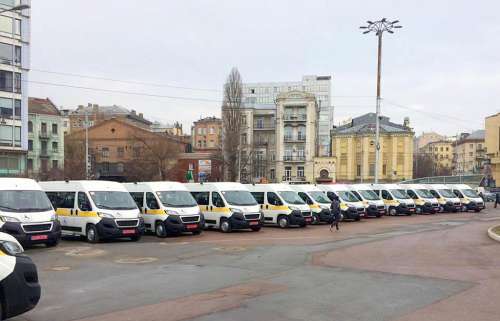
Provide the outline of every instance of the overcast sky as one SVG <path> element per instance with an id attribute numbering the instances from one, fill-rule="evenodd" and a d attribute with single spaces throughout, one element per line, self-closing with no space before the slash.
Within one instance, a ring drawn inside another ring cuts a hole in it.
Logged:
<path id="1" fill-rule="evenodd" d="M 362 35 L 358 27 L 367 21 L 384 17 L 400 20 L 404 28 L 384 36 L 382 95 L 384 99 L 383 113 L 398 123 L 407 115 L 417 134 L 431 130 L 450 135 L 484 127 L 484 117 L 500 111 L 500 25 L 498 21 L 500 2 L 493 0 L 421 0 L 417 1 L 257 0 L 250 1 L 228 0 L 35 0 L 32 4 L 32 20 L 30 96 L 49 97 L 59 106 L 70 108 L 89 103 L 121 105 L 144 113 L 148 118 L 165 122 L 180 121 L 187 127 L 202 116 L 220 115 L 220 90 L 231 67 L 237 66 L 245 82 L 276 81 L 299 81 L 303 75 L 333 75 L 332 91 L 336 122 L 375 110 L 375 97 L 376 39 L 375 35 Z M 162 85 L 158 86 L 124 83 L 46 73 L 41 70 L 99 77 Z M 137 95 L 55 86 L 47 83 L 148 94 Z M 167 87 L 163 85 L 195 88 L 196 90 Z M 202 100 L 176 99 L 172 97 L 195 98 Z"/>

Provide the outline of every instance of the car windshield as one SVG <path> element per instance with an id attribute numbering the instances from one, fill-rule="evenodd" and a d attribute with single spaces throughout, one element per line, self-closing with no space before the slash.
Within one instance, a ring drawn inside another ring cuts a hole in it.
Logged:
<path id="1" fill-rule="evenodd" d="M 256 205 L 257 205 L 257 203 L 255 199 L 251 194 L 250 192 L 242 190 L 243 191 L 223 191 L 222 193 L 225 199 L 229 205 L 245 206 Z"/>
<path id="2" fill-rule="evenodd" d="M 323 192 L 319 191 L 312 191 L 308 193 L 316 202 L 321 203 L 331 203 L 331 202 Z"/>
<path id="3" fill-rule="evenodd" d="M 464 189 L 466 190 L 462 190 L 462 193 L 466 196 L 472 198 L 477 198 L 479 197 L 477 193 L 475 193 L 477 192 L 471 189 Z"/>
<path id="4" fill-rule="evenodd" d="M 304 205 L 305 203 L 296 192 L 290 191 L 282 191 L 277 193 L 279 193 L 279 194 L 283 199 L 286 203 L 291 204 L 300 205 Z"/>
<path id="5" fill-rule="evenodd" d="M 438 190 L 439 194 L 443 197 L 450 198 L 456 198 L 456 195 L 449 189 L 442 189 Z"/>
<path id="6" fill-rule="evenodd" d="M 161 191 L 156 193 L 158 197 L 164 206 L 171 207 L 190 207 L 197 206 L 197 204 L 190 192 L 186 191 Z"/>
<path id="7" fill-rule="evenodd" d="M 11 212 L 42 212 L 51 210 L 52 206 L 46 195 L 43 191 L 34 190 L 26 191 L 16 190 L 8 191 L 0 191 L 0 211 Z"/>
<path id="8" fill-rule="evenodd" d="M 361 190 L 357 192 L 365 199 L 368 200 L 380 200 L 380 199 L 376 193 L 374 191 L 370 190 Z"/>
<path id="9" fill-rule="evenodd" d="M 359 201 L 356 196 L 352 193 L 348 191 L 339 191 L 338 194 L 341 199 L 346 202 L 357 202 Z"/>
<path id="10" fill-rule="evenodd" d="M 91 191 L 90 195 L 97 208 L 103 209 L 120 210 L 131 210 L 137 208 L 136 204 L 133 199 L 128 192 L 114 191 Z"/>
<path id="11" fill-rule="evenodd" d="M 404 190 L 398 189 L 389 190 L 391 191 L 389 192 L 397 199 L 410 199 L 410 198 L 406 193 Z"/>
<path id="12" fill-rule="evenodd" d="M 419 196 L 423 198 L 434 198 L 434 197 L 428 190 L 424 189 L 417 189 L 416 192 L 418 195 Z"/>

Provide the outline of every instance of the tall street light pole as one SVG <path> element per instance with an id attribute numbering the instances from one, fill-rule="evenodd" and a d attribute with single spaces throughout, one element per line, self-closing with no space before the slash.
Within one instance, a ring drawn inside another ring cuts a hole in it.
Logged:
<path id="1" fill-rule="evenodd" d="M 382 49 L 382 36 L 385 31 L 390 33 L 394 33 L 393 29 L 403 28 L 401 25 L 396 25 L 400 22 L 398 20 L 390 21 L 384 18 L 376 22 L 368 21 L 366 26 L 361 26 L 360 29 L 365 29 L 362 34 L 367 34 L 371 32 L 374 32 L 378 39 L 378 51 L 377 74 L 377 87 L 376 110 L 376 130 L 375 147 L 376 151 L 375 156 L 375 163 L 374 180 L 377 184 L 379 179 L 380 161 L 380 115 L 381 93 L 381 71 Z"/>

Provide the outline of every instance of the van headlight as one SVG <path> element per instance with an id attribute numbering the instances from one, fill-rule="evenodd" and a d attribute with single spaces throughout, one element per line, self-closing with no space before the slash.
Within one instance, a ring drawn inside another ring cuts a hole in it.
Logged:
<path id="1" fill-rule="evenodd" d="M 100 212 L 97 212 L 97 215 L 101 218 L 109 218 L 113 219 L 115 218 L 112 214 Z"/>
<path id="2" fill-rule="evenodd" d="M 50 221 L 54 221 L 58 220 L 58 215 L 55 213 L 54 212 L 51 216 Z"/>
<path id="3" fill-rule="evenodd" d="M 179 212 L 172 210 L 165 210 L 165 214 L 170 215 L 179 215 Z"/>
<path id="4" fill-rule="evenodd" d="M 289 209 L 293 211 L 301 211 L 300 208 L 293 206 L 289 206 Z"/>
<path id="5" fill-rule="evenodd" d="M 237 208 L 230 208 L 230 210 L 232 213 L 239 214 L 243 214 L 243 211 Z"/>
<path id="6" fill-rule="evenodd" d="M 470 200 L 466 199 L 465 199 L 461 202 L 464 204 L 469 204 L 470 202 Z"/>
<path id="7" fill-rule="evenodd" d="M 14 256 L 22 254 L 24 251 L 24 250 L 21 245 L 15 242 L 9 241 L 0 241 L 0 251 L 1 251 L 9 255 Z"/>
<path id="8" fill-rule="evenodd" d="M 0 220 L 3 222 L 22 222 L 17 218 L 9 216 L 0 216 Z"/>

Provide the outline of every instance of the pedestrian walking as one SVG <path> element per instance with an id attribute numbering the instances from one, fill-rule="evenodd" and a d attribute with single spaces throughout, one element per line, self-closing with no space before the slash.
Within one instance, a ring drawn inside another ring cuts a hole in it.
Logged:
<path id="1" fill-rule="evenodd" d="M 497 208 L 497 204 L 500 204 L 500 193 L 498 192 L 496 192 L 495 195 L 495 201 L 494 208 Z"/>
<path id="2" fill-rule="evenodd" d="M 337 231 L 339 231 L 339 223 L 341 219 L 340 201 L 337 195 L 334 195 L 331 204 L 332 221 L 330 226 L 330 230 L 331 232 L 334 226 L 335 226 Z"/>

